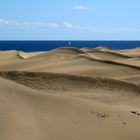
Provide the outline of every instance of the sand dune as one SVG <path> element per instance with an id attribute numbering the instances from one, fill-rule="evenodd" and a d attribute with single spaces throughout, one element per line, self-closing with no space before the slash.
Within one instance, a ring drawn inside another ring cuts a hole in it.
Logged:
<path id="1" fill-rule="evenodd" d="M 71 91 L 79 91 L 84 92 L 88 91 L 89 92 L 93 92 L 94 90 L 101 91 L 107 91 L 114 92 L 127 91 L 127 97 L 129 93 L 133 92 L 132 96 L 133 95 L 139 95 L 140 93 L 140 87 L 132 83 L 125 82 L 113 79 L 110 79 L 98 77 L 81 76 L 77 75 L 60 74 L 35 72 L 23 72 L 11 71 L 9 72 L 0 72 L 0 76 L 6 79 L 12 80 L 16 82 L 32 88 L 41 90 L 42 89 L 52 92 L 57 91 L 57 93 L 60 89 L 60 92 Z"/>
<path id="2" fill-rule="evenodd" d="M 121 53 L 131 57 L 139 57 L 140 55 L 140 47 L 138 47 L 136 48 L 124 50 L 121 51 Z"/>
<path id="3" fill-rule="evenodd" d="M 112 60 L 104 60 L 102 56 L 102 60 L 94 55 L 90 55 L 87 53 L 77 49 L 73 48 L 61 48 L 52 51 L 43 53 L 35 56 L 24 59 L 16 60 L 12 62 L 7 64 L 3 63 L 3 64 L 0 68 L 3 71 L 9 71 L 9 70 L 13 71 L 17 70 L 21 71 L 25 71 L 44 72 L 63 73 L 71 74 L 75 74 L 90 75 L 95 76 L 114 77 L 118 77 L 120 76 L 140 74 L 139 67 L 137 66 L 132 66 L 128 64 L 113 61 L 114 57 L 114 61 L 117 54 L 115 54 L 113 58 L 113 54 L 112 55 Z M 105 54 L 108 55 L 108 53 Z"/>
<path id="4" fill-rule="evenodd" d="M 58 59 L 63 58 L 68 59 L 72 57 L 76 56 L 80 54 L 85 54 L 85 52 L 81 50 L 76 48 L 72 48 L 71 46 L 71 48 L 67 47 L 60 47 L 62 48 L 58 48 L 42 54 L 35 57 L 33 58 L 36 59 L 44 58 L 48 59 L 46 58 L 50 59 L 49 58 L 53 59 L 57 59 L 58 57 Z"/>
<path id="5" fill-rule="evenodd" d="M 0 124 L 0 139 L 3 140 L 49 140 L 126 140 L 139 140 L 140 136 L 139 132 L 140 126 L 139 124 L 140 120 L 140 72 L 139 57 L 140 53 L 139 48 L 124 50 L 117 50 L 106 47 L 88 48 L 83 48 L 81 49 L 64 47 L 45 52 L 31 52 L 31 53 L 19 51 L 0 51 Z"/>
<path id="6" fill-rule="evenodd" d="M 0 79 L 1 84 L 0 87 L 1 91 L 0 98 L 0 110 L 1 114 L 0 117 L 1 121 L 0 136 L 1 139 L 6 140 L 9 138 L 12 140 L 25 140 L 23 139 L 29 140 L 33 139 L 36 140 L 40 139 L 45 140 L 45 139 L 54 140 L 60 139 L 64 140 L 67 139 L 71 140 L 80 139 L 95 139 L 99 140 L 108 139 L 108 140 L 117 139 L 123 140 L 124 139 L 134 139 L 139 140 L 139 117 L 131 113 L 131 111 L 134 108 L 115 106 L 111 106 L 106 104 L 91 100 L 66 97 L 50 96 L 45 93 L 29 89 L 15 83 L 6 80 Z M 97 128 L 100 124 L 100 129 Z"/>
<path id="7" fill-rule="evenodd" d="M 35 52 L 27 53 L 29 52 L 18 51 L 17 54 L 20 58 L 25 59 L 37 56 L 45 53 L 46 52 Z"/>
<path id="8" fill-rule="evenodd" d="M 136 58 L 132 58 L 123 60 L 119 60 L 119 62 L 126 64 L 137 66 L 140 66 L 140 58 L 138 57 L 134 57 Z"/>
<path id="9" fill-rule="evenodd" d="M 112 58 L 115 62 L 115 60 L 119 60 L 127 58 L 131 58 L 131 57 L 118 53 L 114 52 L 102 51 L 96 50 L 92 50 L 94 51 L 85 51 L 89 54 L 91 54 L 96 56 L 101 59 L 106 60 L 112 60 Z"/>
<path id="10" fill-rule="evenodd" d="M 1 93 L 1 108 L 0 106 L 2 123 L 1 128 L 1 136 L 0 134 L 1 139 L 5 140 L 10 137 L 11 140 L 25 139 L 29 140 L 34 139 L 34 140 L 43 139 L 57 140 L 58 139 L 69 139 L 73 140 L 77 139 L 91 139 L 95 138 L 98 140 L 106 138 L 111 140 L 112 139 L 122 139 L 124 138 L 129 139 L 130 136 L 137 139 L 136 135 L 138 135 L 138 131 L 133 131 L 135 128 L 139 129 L 136 119 L 135 115 L 131 115 L 127 109 L 125 110 L 121 109 L 118 111 L 116 107 L 111 107 L 107 105 L 93 101 L 91 102 L 87 100 L 82 100 L 69 98 L 50 96 L 44 94 L 39 92 L 34 91 L 14 83 L 0 79 L 1 84 L 0 88 L 5 92 Z M 134 120 L 136 126 L 130 128 L 129 126 L 132 122 Z M 102 117 L 102 113 L 110 116 L 106 118 Z M 105 129 L 96 129 L 99 125 L 103 127 L 103 125 Z M 127 120 L 130 123 L 127 127 L 124 123 L 124 120 L 127 124 Z M 120 117 L 118 117 L 118 114 L 121 114 Z M 112 125 L 113 122 L 116 125 Z M 130 134 L 131 130 L 133 133 Z"/>
<path id="11" fill-rule="evenodd" d="M 118 77 L 115 78 L 118 79 L 132 82 L 133 83 L 140 84 L 140 75 L 135 75 L 133 76 L 124 76 L 116 78 Z"/>
<path id="12" fill-rule="evenodd" d="M 95 50 L 102 51 L 113 52 L 117 52 L 118 50 L 105 46 L 99 46 L 93 49 Z"/>
<path id="13" fill-rule="evenodd" d="M 95 49 L 93 48 L 84 47 L 79 50 L 81 50 L 86 52 L 87 51 L 93 51 Z"/>
<path id="14" fill-rule="evenodd" d="M 86 47 L 82 48 L 79 50 L 86 51 L 100 51 L 105 52 L 103 51 L 108 52 L 116 52 L 120 51 L 106 46 L 99 46 L 97 47 L 90 48 Z"/>
<path id="15" fill-rule="evenodd" d="M 15 61 L 20 59 L 21 58 L 17 55 L 18 53 L 18 52 L 14 50 L 10 50 L 12 51 L 0 51 L 0 61 Z"/>

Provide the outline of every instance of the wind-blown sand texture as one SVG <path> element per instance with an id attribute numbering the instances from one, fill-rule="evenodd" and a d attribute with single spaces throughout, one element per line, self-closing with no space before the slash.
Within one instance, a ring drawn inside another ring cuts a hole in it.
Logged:
<path id="1" fill-rule="evenodd" d="M 44 52 L 36 52 L 28 53 L 20 51 L 10 50 L 12 51 L 0 51 L 0 140 L 140 140 L 140 61 L 139 63 L 140 55 L 140 48 L 125 50 L 116 50 L 101 46 L 96 48 L 85 48 L 79 49 L 66 47 Z"/>

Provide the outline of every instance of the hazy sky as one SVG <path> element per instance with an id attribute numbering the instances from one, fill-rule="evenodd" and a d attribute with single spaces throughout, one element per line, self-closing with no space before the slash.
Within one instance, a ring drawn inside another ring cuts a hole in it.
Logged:
<path id="1" fill-rule="evenodd" d="M 140 0 L 0 0 L 0 40 L 140 40 Z"/>

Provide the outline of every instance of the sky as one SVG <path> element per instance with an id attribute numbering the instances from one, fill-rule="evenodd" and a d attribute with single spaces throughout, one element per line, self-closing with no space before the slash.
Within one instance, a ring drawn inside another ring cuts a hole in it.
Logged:
<path id="1" fill-rule="evenodd" d="M 140 5 L 140 0 L 0 0 L 0 40 L 140 40 L 140 13 L 139 9 Z"/>

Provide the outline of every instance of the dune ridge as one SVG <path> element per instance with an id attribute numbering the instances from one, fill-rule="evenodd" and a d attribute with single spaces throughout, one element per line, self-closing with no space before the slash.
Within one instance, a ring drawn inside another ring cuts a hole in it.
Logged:
<path id="1" fill-rule="evenodd" d="M 18 51 L 17 54 L 21 59 L 26 59 L 34 57 L 44 53 L 46 52 L 29 52 L 31 53 L 28 52 Z"/>
<path id="2" fill-rule="evenodd" d="M 21 72 L 15 71 L 12 71 L 8 72 L 0 72 L 0 76 L 3 78 L 8 79 L 32 88 L 41 90 L 45 89 L 45 90 L 66 92 L 67 91 L 77 91 L 75 90 L 86 92 L 84 91 L 92 92 L 96 89 L 98 89 L 102 91 L 114 91 L 112 92 L 118 91 L 116 92 L 123 91 L 127 91 L 128 93 L 135 92 L 137 96 L 138 95 L 140 94 L 140 86 L 136 84 L 118 80 L 99 77 L 94 77 L 78 75 L 64 74 L 51 73 L 39 72 L 31 72 L 19 71 Z"/>

